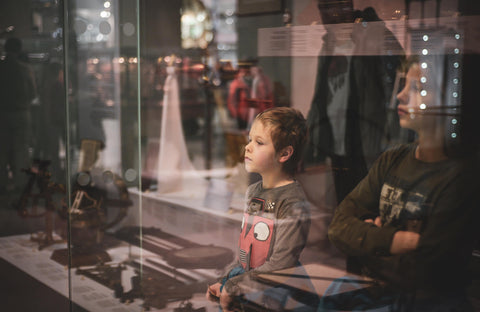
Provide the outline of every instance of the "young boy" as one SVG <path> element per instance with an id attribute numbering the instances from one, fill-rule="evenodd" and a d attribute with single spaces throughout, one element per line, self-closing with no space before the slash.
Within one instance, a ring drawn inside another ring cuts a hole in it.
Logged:
<path id="1" fill-rule="evenodd" d="M 310 225 L 309 213 L 305 193 L 294 177 L 302 152 L 306 138 L 306 122 L 302 114 L 296 109 L 283 107 L 269 109 L 257 115 L 252 125 L 249 135 L 249 142 L 245 148 L 245 167 L 248 172 L 261 174 L 262 180 L 249 186 L 246 193 L 247 206 L 244 214 L 239 242 L 239 259 L 220 281 L 210 286 L 207 291 L 207 298 L 213 301 L 220 299 L 220 304 L 224 311 L 228 311 L 233 297 L 244 293 L 239 284 L 249 279 L 252 274 L 277 270 L 296 266 L 301 252 L 305 245 Z"/>

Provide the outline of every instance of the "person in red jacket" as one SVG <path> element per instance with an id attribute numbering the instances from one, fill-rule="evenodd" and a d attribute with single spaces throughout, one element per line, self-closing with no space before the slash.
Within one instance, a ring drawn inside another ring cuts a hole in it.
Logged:
<path id="1" fill-rule="evenodd" d="M 249 106 L 248 99 L 250 98 L 251 90 L 251 82 L 250 63 L 240 63 L 239 66 L 238 72 L 234 80 L 230 83 L 227 104 L 227 106 L 231 116 L 237 121 L 237 125 L 239 130 L 244 130 L 247 128 L 249 119 Z"/>

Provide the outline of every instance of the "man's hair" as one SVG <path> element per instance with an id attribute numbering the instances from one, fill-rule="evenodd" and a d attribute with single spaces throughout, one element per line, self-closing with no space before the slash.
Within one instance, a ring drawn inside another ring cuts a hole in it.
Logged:
<path id="1" fill-rule="evenodd" d="M 256 116 L 255 121 L 260 121 L 265 127 L 269 128 L 272 141 L 276 152 L 278 153 L 288 146 L 292 146 L 293 152 L 290 158 L 284 163 L 283 170 L 289 174 L 294 174 L 302 157 L 303 152 L 307 138 L 307 130 L 306 121 L 302 113 L 296 109 L 288 107 L 276 107 L 265 110 Z"/>

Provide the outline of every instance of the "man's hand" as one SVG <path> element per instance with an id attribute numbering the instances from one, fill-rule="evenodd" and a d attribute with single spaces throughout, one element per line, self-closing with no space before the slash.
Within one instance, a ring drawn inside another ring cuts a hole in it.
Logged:
<path id="1" fill-rule="evenodd" d="M 220 290 L 221 284 L 219 283 L 215 283 L 215 284 L 208 286 L 208 288 L 206 294 L 206 298 L 210 301 L 215 302 L 219 302 L 219 299 L 221 294 Z"/>
<path id="2" fill-rule="evenodd" d="M 220 296 L 220 305 L 224 312 L 232 312 L 235 310 L 232 310 L 232 298 L 227 292 L 224 287 L 223 289 Z"/>
<path id="3" fill-rule="evenodd" d="M 390 249 L 390 253 L 394 255 L 397 254 L 401 254 L 409 252 L 414 250 L 417 248 L 420 236 L 418 233 L 405 231 L 397 231 L 394 235 Z"/>

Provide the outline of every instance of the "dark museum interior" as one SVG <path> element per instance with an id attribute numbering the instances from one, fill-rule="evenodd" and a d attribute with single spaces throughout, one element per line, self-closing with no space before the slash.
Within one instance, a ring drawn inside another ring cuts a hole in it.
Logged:
<path id="1" fill-rule="evenodd" d="M 465 0 L 4 0 L 0 1 L 0 281 L 0 306 L 2 311 L 150 311 L 181 312 L 246 311 L 480 311 L 480 211 L 476 196 L 480 191 L 480 132 L 477 77 L 480 72 L 480 3 Z"/>

